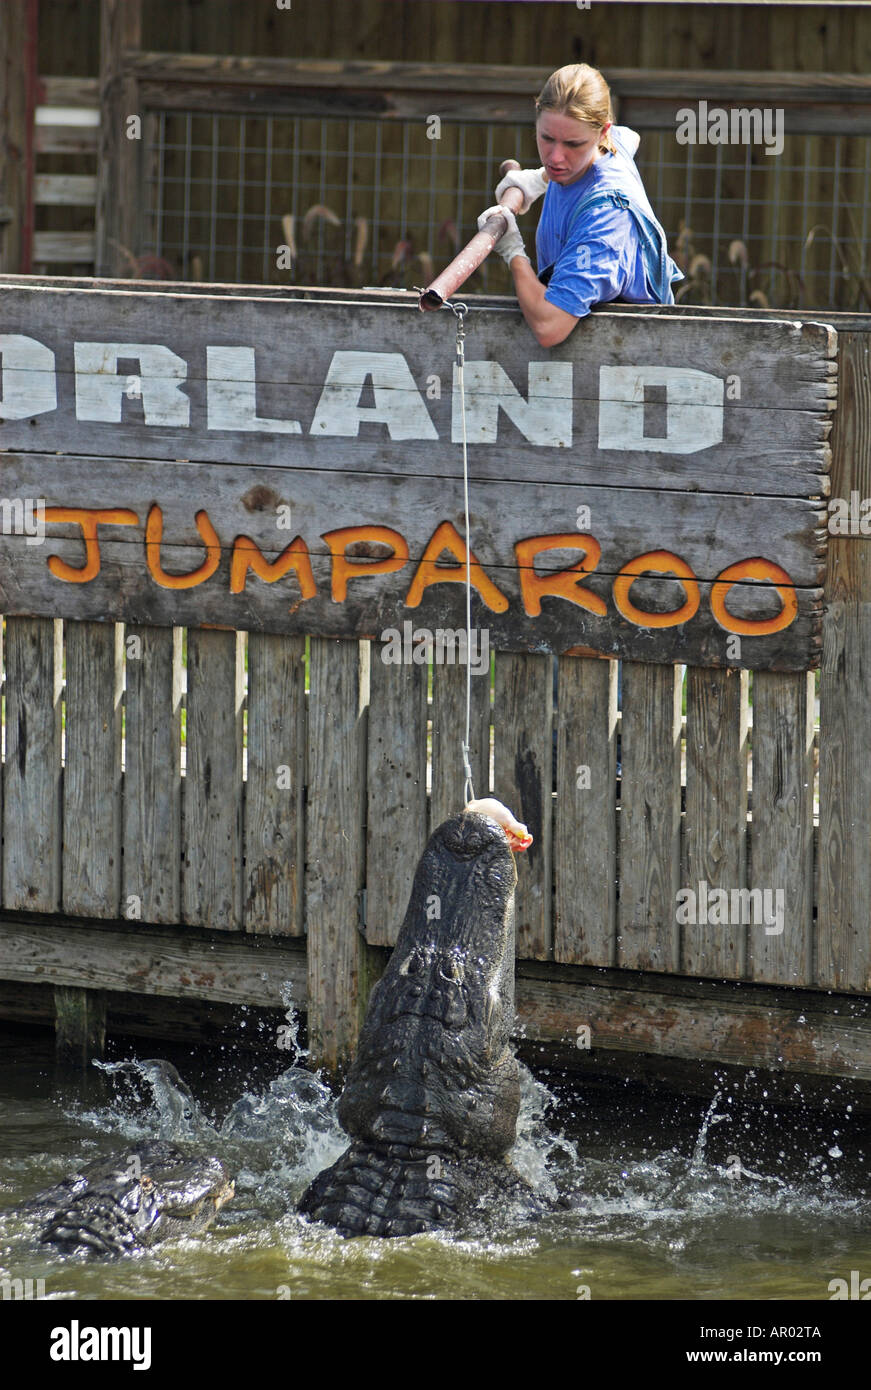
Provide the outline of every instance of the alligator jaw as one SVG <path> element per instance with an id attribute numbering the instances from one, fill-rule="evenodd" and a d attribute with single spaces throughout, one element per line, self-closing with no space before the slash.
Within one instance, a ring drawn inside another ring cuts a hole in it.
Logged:
<path id="1" fill-rule="evenodd" d="M 432 835 L 418 865 L 406 916 L 385 974 L 372 992 L 357 1054 L 339 1104 L 339 1120 L 354 1142 L 338 1162 L 319 1176 L 304 1195 L 299 1210 L 347 1234 L 402 1235 L 452 1224 L 483 1201 L 526 1187 L 506 1162 L 514 1141 L 519 1103 L 518 1069 L 509 1041 L 514 1018 L 514 893 L 516 869 L 504 830 L 486 816 L 466 811 L 441 824 Z"/>

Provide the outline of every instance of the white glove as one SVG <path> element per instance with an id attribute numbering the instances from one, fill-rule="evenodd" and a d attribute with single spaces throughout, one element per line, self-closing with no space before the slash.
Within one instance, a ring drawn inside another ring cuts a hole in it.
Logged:
<path id="1" fill-rule="evenodd" d="M 494 249 L 509 266 L 511 260 L 518 255 L 528 258 L 521 234 L 518 228 L 514 214 L 507 208 L 497 204 L 485 210 L 478 218 L 478 229 L 481 230 L 488 219 L 498 213 L 506 219 L 508 225 L 504 234 L 495 244 Z"/>
<path id="2" fill-rule="evenodd" d="M 533 202 L 545 192 L 547 185 L 547 180 L 543 166 L 538 169 L 522 169 L 510 171 L 495 188 L 495 195 L 497 202 L 508 187 L 515 187 L 520 188 L 524 195 L 524 202 L 520 210 L 520 215 L 526 213 Z"/>

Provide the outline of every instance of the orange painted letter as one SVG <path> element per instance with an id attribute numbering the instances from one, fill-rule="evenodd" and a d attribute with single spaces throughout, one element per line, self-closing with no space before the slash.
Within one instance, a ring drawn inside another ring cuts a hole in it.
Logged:
<path id="1" fill-rule="evenodd" d="M 254 541 L 246 535 L 239 535 L 234 539 L 230 571 L 230 593 L 238 593 L 244 590 L 249 567 L 260 579 L 270 583 L 280 580 L 291 568 L 295 571 L 303 599 L 312 598 L 317 592 L 307 547 L 301 536 L 296 536 L 275 561 L 268 561 Z"/>
<path id="2" fill-rule="evenodd" d="M 47 563 L 51 573 L 57 577 L 73 583 L 85 583 L 97 576 L 100 570 L 100 554 L 97 528 L 99 524 L 136 525 L 139 519 L 136 513 L 128 509 L 118 509 L 46 507 L 44 511 L 44 521 L 73 522 L 81 527 L 85 545 L 85 566 L 73 567 L 56 555 L 48 557 Z"/>
<path id="3" fill-rule="evenodd" d="M 712 586 L 710 599 L 713 616 L 723 628 L 733 633 L 750 636 L 767 635 L 781 630 L 789 626 L 797 616 L 798 604 L 796 592 L 788 573 L 778 565 L 761 557 L 754 557 L 734 564 L 723 570 Z M 767 580 L 775 587 L 783 605 L 781 612 L 775 618 L 754 620 L 740 618 L 729 613 L 725 604 L 726 596 L 733 585 L 743 579 Z"/>
<path id="4" fill-rule="evenodd" d="M 162 569 L 160 561 L 160 551 L 163 529 L 163 514 L 159 504 L 153 504 L 149 510 L 146 526 L 146 555 L 149 572 L 154 580 L 163 587 L 174 589 L 184 589 L 196 586 L 209 578 L 217 570 L 220 560 L 220 541 L 205 510 L 197 512 L 195 520 L 199 534 L 206 547 L 206 558 L 198 568 L 186 574 L 171 574 Z"/>
<path id="5" fill-rule="evenodd" d="M 685 623 L 693 617 L 699 606 L 700 598 L 698 585 L 694 571 L 679 557 L 666 549 L 646 553 L 634 559 L 621 569 L 614 582 L 613 593 L 615 604 L 619 612 L 629 621 L 641 627 L 662 628 Z M 687 597 L 681 608 L 667 613 L 653 613 L 637 608 L 629 598 L 629 592 L 634 581 L 648 572 L 665 574 L 672 572 L 682 581 Z"/>
<path id="6" fill-rule="evenodd" d="M 439 525 L 427 544 L 414 576 L 405 601 L 407 607 L 418 607 L 426 587 L 441 583 L 465 583 L 466 578 L 467 560 L 465 543 L 451 522 L 445 521 Z M 488 607 L 494 612 L 505 612 L 509 605 L 508 600 L 487 576 L 472 552 L 469 567 L 470 583 L 477 590 Z M 443 550 L 448 550 L 459 562 L 457 566 L 446 567 L 436 564 Z"/>
<path id="7" fill-rule="evenodd" d="M 546 595 L 559 596 L 587 609 L 601 617 L 607 614 L 606 602 L 596 594 L 581 590 L 580 586 L 598 565 L 602 546 L 590 535 L 576 532 L 530 537 L 515 543 L 514 547 L 520 576 L 520 586 L 524 609 L 529 616 L 538 616 L 541 611 L 541 598 Z M 543 575 L 535 571 L 534 557 L 543 550 L 569 549 L 582 551 L 587 564 L 579 563 L 570 568 Z"/>
<path id="8" fill-rule="evenodd" d="M 374 525 L 365 526 L 341 528 L 321 535 L 330 549 L 332 557 L 332 597 L 334 602 L 342 602 L 347 597 L 347 580 L 383 573 L 389 573 L 401 569 L 408 559 L 408 544 L 399 532 L 387 527 Z M 395 554 L 382 559 L 359 561 L 346 555 L 346 547 L 353 542 L 374 542 L 391 546 Z"/>

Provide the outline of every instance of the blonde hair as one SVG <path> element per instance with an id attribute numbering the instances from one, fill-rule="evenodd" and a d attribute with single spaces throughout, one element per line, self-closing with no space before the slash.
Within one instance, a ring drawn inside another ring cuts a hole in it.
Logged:
<path id="1" fill-rule="evenodd" d="M 537 116 L 546 111 L 551 111 L 591 125 L 600 129 L 609 122 L 614 122 L 610 90 L 601 72 L 587 64 L 568 64 L 557 70 L 549 77 L 535 101 Z M 598 145 L 599 150 L 616 153 L 616 147 L 609 132 L 601 136 Z"/>

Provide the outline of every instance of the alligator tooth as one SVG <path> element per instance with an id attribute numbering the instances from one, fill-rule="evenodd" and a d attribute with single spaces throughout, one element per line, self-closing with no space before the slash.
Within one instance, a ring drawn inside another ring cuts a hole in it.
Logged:
<path id="1" fill-rule="evenodd" d="M 429 1127 L 425 1121 L 421 1126 L 420 1133 L 420 1138 L 425 1139 L 429 1131 Z"/>
<path id="2" fill-rule="evenodd" d="M 426 1101 L 422 1108 L 422 1113 L 429 1116 L 432 1112 L 432 1108 L 429 1102 L 430 1101 Z"/>
<path id="3" fill-rule="evenodd" d="M 438 1202 L 434 1204 L 434 1215 L 437 1220 L 440 1220 L 443 1216 L 444 1212 L 444 1208 L 442 1203 Z"/>
<path id="4" fill-rule="evenodd" d="M 392 1066 L 393 1071 L 399 1070 L 400 1064 L 400 1056 L 396 1056 L 393 1061 Z"/>
<path id="5" fill-rule="evenodd" d="M 388 1084 L 383 1090 L 379 1099 L 383 1102 L 389 1101 L 390 1097 L 390 1088 Z"/>
<path id="6" fill-rule="evenodd" d="M 421 1065 L 421 1075 L 425 1080 L 428 1076 L 429 1072 L 429 1068 L 428 1063 L 424 1061 Z"/>

